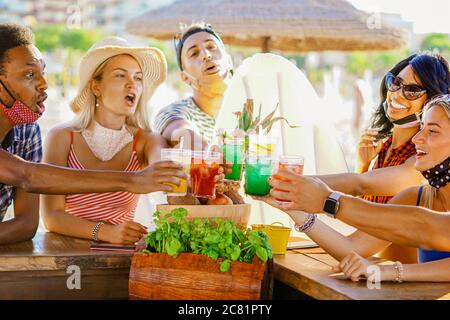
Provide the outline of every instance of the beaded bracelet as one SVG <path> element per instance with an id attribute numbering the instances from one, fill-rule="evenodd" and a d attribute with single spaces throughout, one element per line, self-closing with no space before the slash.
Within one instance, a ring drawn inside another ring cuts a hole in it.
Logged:
<path id="1" fill-rule="evenodd" d="M 98 241 L 98 234 L 100 227 L 105 223 L 103 222 L 97 222 L 92 230 L 92 240 L 94 241 Z"/>
<path id="2" fill-rule="evenodd" d="M 394 264 L 394 268 L 397 272 L 397 277 L 393 280 L 398 283 L 402 283 L 403 281 L 403 272 L 404 272 L 402 263 L 400 261 L 396 261 Z"/>
<path id="3" fill-rule="evenodd" d="M 302 225 L 295 224 L 294 227 L 297 232 L 305 233 L 309 231 L 313 226 L 315 223 L 316 219 L 316 215 L 314 214 L 308 214 L 308 216 L 305 221 Z"/>

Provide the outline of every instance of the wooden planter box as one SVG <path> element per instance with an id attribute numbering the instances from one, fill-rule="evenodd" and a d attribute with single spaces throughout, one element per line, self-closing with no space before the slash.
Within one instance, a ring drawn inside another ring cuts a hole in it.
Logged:
<path id="1" fill-rule="evenodd" d="M 130 272 L 129 287 L 129 299 L 188 300 L 224 300 L 271 299 L 273 287 L 273 260 L 264 263 L 255 257 L 252 264 L 239 262 L 232 262 L 231 268 L 226 272 L 221 272 L 219 268 L 221 259 L 215 260 L 203 255 L 190 253 L 183 253 L 174 258 L 164 253 L 154 253 L 148 254 L 138 253 L 133 256 Z"/>
<path id="2" fill-rule="evenodd" d="M 228 219 L 233 221 L 237 224 L 247 226 L 250 218 L 251 212 L 251 204 L 237 204 L 235 205 L 157 205 L 157 210 L 161 211 L 164 214 L 168 213 L 172 210 L 178 208 L 185 208 L 188 212 L 187 219 L 200 218 L 212 218 L 216 217 L 224 219 Z"/>

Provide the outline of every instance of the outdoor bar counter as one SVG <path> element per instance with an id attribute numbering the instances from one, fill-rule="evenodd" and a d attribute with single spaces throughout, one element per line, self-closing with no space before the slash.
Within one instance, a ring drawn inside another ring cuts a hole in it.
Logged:
<path id="1" fill-rule="evenodd" d="M 0 299 L 128 299 L 128 278 L 132 254 L 126 252 L 94 251 L 90 249 L 90 241 L 73 238 L 50 233 L 37 233 L 33 240 L 12 245 L 0 245 Z M 275 282 L 273 299 L 282 298 L 355 299 L 450 299 L 450 283 L 381 283 L 381 289 L 368 289 L 365 281 L 354 283 L 337 275 L 331 276 L 330 266 L 337 262 L 319 248 L 288 251 L 287 255 L 274 255 Z M 80 278 L 80 289 L 74 287 L 78 267 Z"/>

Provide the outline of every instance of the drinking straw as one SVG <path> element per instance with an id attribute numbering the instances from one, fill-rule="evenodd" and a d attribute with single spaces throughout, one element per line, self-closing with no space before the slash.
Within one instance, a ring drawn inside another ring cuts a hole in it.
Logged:
<path id="1" fill-rule="evenodd" d="M 284 116 L 284 110 L 283 89 L 283 76 L 282 72 L 277 72 L 277 80 L 278 92 L 279 106 L 279 110 L 280 116 Z M 281 126 L 281 136 L 283 152 L 285 152 L 287 149 L 285 134 L 286 127 L 284 123 L 282 123 Z"/>
<path id="2" fill-rule="evenodd" d="M 262 146 L 260 142 L 261 141 L 261 137 L 263 137 L 263 129 L 261 124 L 260 123 L 259 128 L 256 141 L 256 156 L 258 157 L 260 156 L 260 152 L 262 148 Z"/>
<path id="3" fill-rule="evenodd" d="M 185 165 L 185 160 L 186 160 L 185 156 L 185 152 L 183 150 L 184 141 L 184 137 L 180 137 L 179 144 L 179 149 L 181 152 L 181 158 L 183 162 L 183 168 Z M 190 162 L 188 163 L 192 164 L 192 158 L 190 158 Z"/>
<path id="4" fill-rule="evenodd" d="M 283 75 L 281 72 L 277 72 L 277 81 L 278 93 L 278 97 L 280 109 L 281 111 L 284 105 L 283 102 L 282 86 L 283 88 Z"/>
<path id="5" fill-rule="evenodd" d="M 200 168 L 194 167 L 198 169 L 196 172 L 195 178 L 196 177 L 195 185 L 195 189 L 197 194 L 199 193 L 200 186 L 202 181 L 200 172 L 199 173 Z M 202 164 L 200 164 L 200 167 L 203 163 L 203 161 L 202 159 Z M 195 167 L 195 164 L 194 165 Z"/>
<path id="6" fill-rule="evenodd" d="M 247 76 L 243 76 L 243 81 L 246 94 L 247 98 L 247 100 L 249 100 L 253 99 L 253 98 L 249 83 L 248 78 Z"/>
<path id="7" fill-rule="evenodd" d="M 182 150 L 183 148 L 184 141 L 184 137 L 180 137 L 179 144 L 179 149 Z"/>
<path id="8" fill-rule="evenodd" d="M 206 155 L 207 158 L 208 156 L 211 152 L 212 145 L 210 144 L 209 143 L 205 154 L 203 155 Z M 202 157 L 203 159 L 203 156 Z"/>

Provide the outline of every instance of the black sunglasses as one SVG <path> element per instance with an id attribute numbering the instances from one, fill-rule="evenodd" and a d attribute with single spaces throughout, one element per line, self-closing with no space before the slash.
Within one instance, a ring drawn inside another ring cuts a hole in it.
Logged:
<path id="1" fill-rule="evenodd" d="M 426 89 L 418 85 L 414 84 L 408 84 L 406 85 L 402 83 L 403 80 L 391 73 L 388 73 L 385 78 L 385 85 L 387 90 L 391 92 L 395 92 L 402 88 L 402 93 L 404 97 L 408 100 L 415 100 L 419 98 L 424 95 L 427 91 Z"/>

